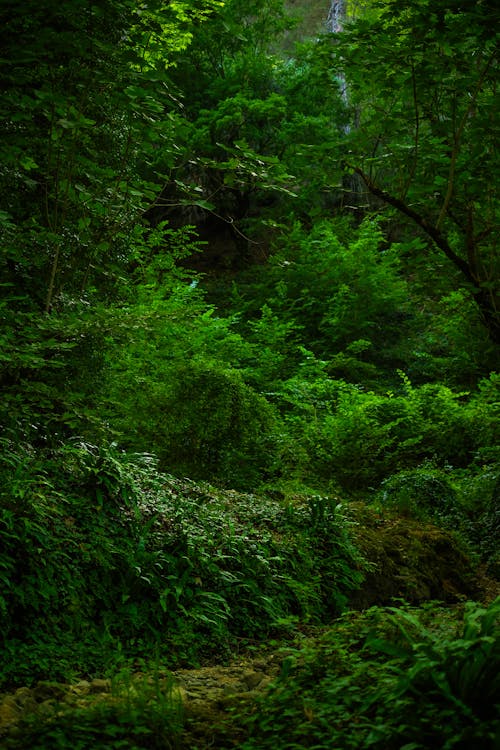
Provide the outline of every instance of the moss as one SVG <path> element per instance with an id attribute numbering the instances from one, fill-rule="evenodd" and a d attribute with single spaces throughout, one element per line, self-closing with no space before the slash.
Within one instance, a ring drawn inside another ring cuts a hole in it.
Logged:
<path id="1" fill-rule="evenodd" d="M 363 586 L 350 597 L 350 606 L 361 609 L 375 605 L 387 604 L 398 597 L 414 604 L 433 599 L 452 603 L 464 597 L 475 597 L 480 593 L 472 563 L 459 544 L 453 534 L 429 524 L 410 519 L 383 516 L 359 502 L 350 506 L 356 523 L 353 527 L 354 540 L 372 568 L 366 574 Z"/>

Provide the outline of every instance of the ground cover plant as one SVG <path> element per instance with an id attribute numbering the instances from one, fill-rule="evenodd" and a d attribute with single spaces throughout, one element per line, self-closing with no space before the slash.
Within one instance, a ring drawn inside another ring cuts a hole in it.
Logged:
<path id="1" fill-rule="evenodd" d="M 298 652 L 285 661 L 282 674 L 252 717 L 246 719 L 250 736 L 239 745 L 249 750 L 255 748 L 385 748 L 423 750 L 430 747 L 451 748 L 496 748 L 500 734 L 498 707 L 500 699 L 499 666 L 500 599 L 486 607 L 470 602 L 459 617 L 436 604 L 429 604 L 419 611 L 403 606 L 388 609 L 374 608 L 363 614 L 348 614 L 317 643 Z"/>
<path id="2" fill-rule="evenodd" d="M 3 543 L 1 559 L 3 587 L 0 601 L 3 645 L 2 684 L 98 673 L 120 662 L 149 655 L 159 649 L 166 663 L 196 663 L 217 656 L 226 658 L 236 639 L 262 638 L 299 619 L 304 622 L 332 618 L 344 608 L 349 592 L 362 581 L 363 558 L 350 539 L 349 522 L 334 499 L 314 497 L 292 505 L 256 495 L 226 492 L 156 472 L 151 456 L 128 456 L 119 451 L 80 443 L 67 446 L 51 458 L 58 474 L 51 474 L 46 462 L 41 468 L 35 456 L 11 456 L 11 463 L 4 468 L 1 518 Z"/>
<path id="3" fill-rule="evenodd" d="M 208 748 L 217 742 L 217 747 L 268 748 L 416 748 L 496 748 L 499 735 L 498 706 L 500 699 L 498 637 L 500 604 L 498 599 L 487 606 L 472 601 L 450 608 L 432 601 L 417 609 L 399 601 L 398 607 L 374 607 L 362 612 L 348 612 L 327 628 L 314 628 L 281 647 L 279 676 L 257 695 L 232 696 L 228 709 L 205 715 L 195 734 L 189 719 L 189 702 L 183 710 L 180 693 L 164 669 L 149 665 L 147 675 L 132 675 L 123 670 L 97 694 L 80 694 L 69 686 L 41 682 L 31 696 L 57 696 L 57 700 L 36 704 L 19 720 L 16 729 L 3 737 L 9 750 L 25 747 L 97 747 Z"/>
<path id="4" fill-rule="evenodd" d="M 4 746 L 8 748 L 31 748 L 38 750 L 45 748 L 78 748 L 82 750 L 92 747 L 104 750 L 108 748 L 135 748 L 146 747 L 158 750 L 168 748 L 180 748 L 183 719 L 180 697 L 173 687 L 173 681 L 168 677 L 154 680 L 133 678 L 124 670 L 115 675 L 103 694 L 80 695 L 77 691 L 55 682 L 40 683 L 35 694 L 38 700 L 31 698 L 32 706 L 19 723 L 16 733 L 3 738 Z"/>

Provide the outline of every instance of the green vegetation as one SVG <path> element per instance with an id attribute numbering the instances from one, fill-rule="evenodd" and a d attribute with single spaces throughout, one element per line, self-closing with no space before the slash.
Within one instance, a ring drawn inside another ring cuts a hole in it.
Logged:
<path id="1" fill-rule="evenodd" d="M 322 641 L 289 657 L 279 678 L 257 712 L 249 721 L 249 738 L 240 745 L 244 749 L 271 748 L 410 748 L 417 750 L 433 747 L 452 748 L 495 748 L 500 734 L 500 725 L 494 709 L 500 690 L 498 671 L 500 658 L 498 634 L 499 600 L 487 609 L 474 605 L 468 606 L 459 625 L 446 612 L 434 606 L 425 607 L 420 613 L 407 608 L 389 609 L 372 608 L 364 616 L 350 615 L 340 621 L 334 631 L 328 631 Z"/>
<path id="2" fill-rule="evenodd" d="M 214 654 L 226 658 L 236 640 L 262 638 L 292 623 L 327 620 L 342 610 L 350 593 L 362 579 L 363 560 L 349 537 L 347 519 L 328 497 L 310 497 L 302 503 L 286 504 L 253 495 L 218 492 L 213 488 L 157 473 L 151 456 L 123 454 L 113 447 L 106 449 L 83 443 L 67 444 L 41 467 L 32 456 L 10 454 L 2 475 L 2 533 L 4 544 L 0 558 L 4 586 L 0 600 L 3 645 L 2 684 L 50 677 L 59 680 L 112 668 L 122 660 L 160 654 L 167 664 L 199 662 Z"/>
<path id="3" fill-rule="evenodd" d="M 125 0 L 24 2 L 22 9 L 9 0 L 1 6 L 0 283 L 0 691 L 0 742 L 11 748 L 202 748 L 183 713 L 181 696 L 167 670 L 284 649 L 282 675 L 256 702 L 248 695 L 229 717 L 204 717 L 220 747 L 253 748 L 496 748 L 499 741 L 498 708 L 499 393 L 498 204 L 497 11 L 489 0 L 468 4 L 436 0 L 333 3 L 344 30 L 326 31 L 327 3 L 271 0 L 210 0 L 134 3 Z M 67 700 L 71 682 L 106 678 L 113 684 L 107 699 Z"/>
<path id="4" fill-rule="evenodd" d="M 179 696 L 173 688 L 171 681 L 158 677 L 153 681 L 143 678 L 140 682 L 132 679 L 126 671 L 122 671 L 115 677 L 110 686 L 106 686 L 106 697 L 92 695 L 79 703 L 76 695 L 65 695 L 65 687 L 56 683 L 39 685 L 37 695 L 45 698 L 45 715 L 40 721 L 40 712 L 27 715 L 21 723 L 16 737 L 5 739 L 7 748 L 31 747 L 35 750 L 56 749 L 72 747 L 81 749 L 116 750 L 120 748 L 149 748 L 156 750 L 179 747 L 183 721 Z M 47 700 L 51 705 L 47 712 Z"/>

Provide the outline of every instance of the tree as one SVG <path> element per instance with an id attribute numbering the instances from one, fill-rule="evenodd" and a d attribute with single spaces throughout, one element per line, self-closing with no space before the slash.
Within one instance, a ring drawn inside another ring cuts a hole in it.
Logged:
<path id="1" fill-rule="evenodd" d="M 146 249 L 144 211 L 154 199 L 161 184 L 146 172 L 160 143 L 175 152 L 175 134 L 172 127 L 169 70 L 173 57 L 189 43 L 196 27 L 221 5 L 220 0 L 162 2 L 153 0 L 143 7 L 129 0 L 68 0 L 16 3 L 6 0 L 0 4 L 0 46 L 2 50 L 0 122 L 2 133 L 0 144 L 0 284 L 5 297 L 0 301 L 2 385 L 0 423 L 18 438 L 31 433 L 41 444 L 62 437 L 65 426 L 82 434 L 103 361 L 105 340 L 115 322 L 113 314 L 97 303 L 117 301 L 132 285 L 125 275 Z"/>
<path id="2" fill-rule="evenodd" d="M 174 108 L 170 99 L 168 69 L 172 58 L 191 41 L 194 27 L 222 3 L 218 0 L 198 0 L 194 5 L 181 0 L 167 4 L 154 0 L 143 8 L 127 0 L 106 0 L 98 5 L 86 0 L 64 0 L 39 4 L 30 0 L 21 6 L 7 0 L 0 8 L 0 41 L 5 59 L 0 84 L 2 95 L 0 121 L 2 126 L 0 192 L 2 207 L 0 222 L 5 249 L 0 270 L 2 282 L 12 285 L 37 307 L 49 312 L 60 294 L 81 296 L 97 285 L 105 289 L 128 257 L 129 232 L 158 192 L 157 184 L 144 176 L 144 168 L 161 142 L 165 150 L 174 148 L 169 112 Z"/>
<path id="3" fill-rule="evenodd" d="M 417 3 L 394 0 L 380 0 L 371 7 L 370 18 L 357 19 L 339 38 L 335 53 L 346 77 L 352 106 L 356 113 L 357 125 L 350 134 L 348 168 L 360 176 L 369 193 L 413 222 L 460 273 L 460 285 L 466 288 L 476 301 L 492 341 L 500 343 L 500 309 L 499 266 L 496 242 L 499 216 L 496 201 L 496 178 L 500 171 L 497 144 L 498 140 L 498 65 L 495 26 L 496 13 L 488 0 L 471 4 L 441 0 L 421 0 Z"/>
<path id="4" fill-rule="evenodd" d="M 228 0 L 222 9 L 200 28 L 190 47 L 177 56 L 171 75 L 182 97 L 185 119 L 179 131 L 179 157 L 173 169 L 168 163 L 168 152 L 164 172 L 170 176 L 152 214 L 155 220 L 176 215 L 180 222 L 193 214 L 200 228 L 212 240 L 220 231 L 224 236 L 227 251 L 231 244 L 226 235 L 231 234 L 239 254 L 248 248 L 247 237 L 269 243 L 270 226 L 276 228 L 295 212 L 305 221 L 321 214 L 325 201 L 332 202 L 332 192 L 337 194 L 342 177 L 338 152 L 338 133 L 346 121 L 339 83 L 332 71 L 331 44 L 306 43 L 296 48 L 293 58 L 282 49 L 283 34 L 292 22 L 285 14 L 282 0 L 243 2 L 239 0 Z"/>

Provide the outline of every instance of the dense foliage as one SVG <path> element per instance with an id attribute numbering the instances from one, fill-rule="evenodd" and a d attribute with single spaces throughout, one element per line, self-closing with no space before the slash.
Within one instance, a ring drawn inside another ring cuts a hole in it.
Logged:
<path id="1" fill-rule="evenodd" d="M 371 504 L 369 512 L 439 526 L 486 573 L 499 577 L 499 398 L 498 203 L 498 14 L 490 0 L 475 3 L 386 0 L 331 3 L 327 29 L 328 3 L 273 0 L 63 1 L 12 3 L 1 3 L 0 141 L 0 617 L 2 686 L 106 673 L 153 654 L 169 665 L 230 656 L 235 644 L 285 634 L 302 624 L 332 621 L 377 562 L 363 559 L 353 540 L 349 502 Z M 301 660 L 304 669 L 281 681 L 252 728 L 260 748 L 276 743 L 272 729 L 282 709 L 298 729 L 285 747 L 333 747 L 325 732 L 335 720 L 343 747 L 487 747 L 498 727 L 473 701 L 476 689 L 496 700 L 495 606 L 469 605 L 462 635 L 436 607 L 443 628 L 421 628 L 417 614 L 406 611 L 383 643 L 342 628 Z M 163 724 L 147 698 L 128 712 L 140 734 L 162 747 L 181 720 Z M 105 725 L 107 714 L 96 711 L 80 744 L 98 742 L 91 724 Z M 66 748 L 66 729 L 50 726 L 48 738 Z M 141 710 L 158 729 L 158 741 L 138 718 Z M 404 621 L 411 626 L 404 645 L 395 633 Z M 378 609 L 365 620 L 381 623 Z"/>
<path id="2" fill-rule="evenodd" d="M 374 3 L 377 12 L 375 20 L 359 20 L 338 48 L 353 104 L 359 113 L 354 140 L 358 142 L 351 165 L 373 195 L 387 203 L 416 224 L 440 252 L 450 272 L 454 266 L 460 275 L 459 284 L 469 290 L 477 304 L 493 341 L 500 343 L 498 284 L 499 272 L 496 239 L 499 220 L 495 178 L 499 169 L 497 148 L 498 124 L 495 119 L 498 76 L 496 14 L 488 1 L 464 7 L 460 3 L 438 2 L 401 3 L 397 0 Z"/>
<path id="3" fill-rule="evenodd" d="M 2 529 L 0 618 L 3 654 L 0 684 L 40 678 L 49 673 L 56 679 L 92 672 L 133 657 L 147 658 L 156 652 L 169 664 L 207 660 L 212 654 L 225 656 L 237 640 L 263 637 L 300 620 L 304 622 L 330 619 L 342 610 L 349 592 L 362 580 L 363 560 L 350 539 L 348 521 L 332 499 L 316 496 L 295 505 L 234 492 L 218 493 L 213 487 L 156 473 L 151 455 L 127 456 L 111 446 L 107 449 L 80 442 L 69 442 L 42 465 L 35 455 L 14 453 L 12 447 L 6 449 L 6 460 L 2 467 Z"/>
<path id="4" fill-rule="evenodd" d="M 240 743 L 244 749 L 285 748 L 371 748 L 424 750 L 431 747 L 472 749 L 478 747 L 493 750 L 499 737 L 500 727 L 496 711 L 500 698 L 498 620 L 500 599 L 487 609 L 472 605 L 467 608 L 459 625 L 450 620 L 448 613 L 429 606 L 420 615 L 411 609 L 388 610 L 373 608 L 364 616 L 348 616 L 324 636 L 324 641 L 290 656 L 282 675 L 261 707 L 249 721 L 249 739 Z"/>

